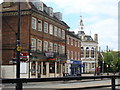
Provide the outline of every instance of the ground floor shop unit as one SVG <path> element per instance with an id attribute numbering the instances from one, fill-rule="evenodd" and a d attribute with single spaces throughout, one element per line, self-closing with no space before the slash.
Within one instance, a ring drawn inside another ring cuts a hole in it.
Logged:
<path id="1" fill-rule="evenodd" d="M 97 68 L 97 63 L 98 62 L 89 60 L 85 61 L 86 60 L 82 61 L 83 66 L 82 67 L 82 73 L 95 73 L 96 68 L 95 70 L 96 66 Z"/>
<path id="2" fill-rule="evenodd" d="M 80 60 L 67 60 L 67 65 L 66 69 L 67 67 L 67 72 L 69 75 L 70 76 L 77 76 L 81 75 L 81 67 L 82 65 Z"/>
<path id="3" fill-rule="evenodd" d="M 63 63 L 51 61 L 52 62 L 42 61 L 31 61 L 30 64 L 30 78 L 38 78 L 53 77 L 62 77 L 64 72 L 65 72 L 65 64 Z"/>

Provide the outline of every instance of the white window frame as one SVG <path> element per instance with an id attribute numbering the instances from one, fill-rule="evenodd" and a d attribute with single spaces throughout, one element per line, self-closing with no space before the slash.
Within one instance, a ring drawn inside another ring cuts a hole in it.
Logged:
<path id="1" fill-rule="evenodd" d="M 46 22 L 44 22 L 44 32 L 47 33 L 48 33 L 48 23 Z"/>
<path id="2" fill-rule="evenodd" d="M 38 38 L 37 43 L 37 49 L 38 51 L 42 51 L 42 40 L 39 40 Z"/>
<path id="3" fill-rule="evenodd" d="M 80 47 L 80 42 L 78 40 L 78 47 Z"/>
<path id="4" fill-rule="evenodd" d="M 62 30 L 62 39 L 65 39 L 65 30 Z"/>
<path id="5" fill-rule="evenodd" d="M 58 36 L 57 28 L 58 27 L 54 26 L 54 36 Z"/>
<path id="6" fill-rule="evenodd" d="M 49 34 L 53 35 L 53 25 L 51 23 L 49 26 Z"/>
<path id="7" fill-rule="evenodd" d="M 52 53 L 53 49 L 53 43 L 51 42 L 49 42 L 49 51 L 51 51 Z"/>
<path id="8" fill-rule="evenodd" d="M 54 52 L 57 53 L 58 49 L 57 47 L 59 46 L 56 44 L 54 44 Z"/>
<path id="9" fill-rule="evenodd" d="M 42 21 L 40 20 L 38 20 L 38 31 L 42 31 Z M 39 24 L 40 24 L 40 25 L 39 26 Z"/>
<path id="10" fill-rule="evenodd" d="M 58 36 L 60 39 L 61 35 L 61 30 L 62 29 L 58 28 Z"/>
<path id="11" fill-rule="evenodd" d="M 73 39 L 71 37 L 71 45 L 73 45 Z"/>
<path id="12" fill-rule="evenodd" d="M 62 46 L 62 54 L 66 53 L 65 52 L 65 46 Z"/>
<path id="13" fill-rule="evenodd" d="M 71 51 L 71 59 L 73 59 L 73 51 Z"/>
<path id="14" fill-rule="evenodd" d="M 46 41 L 44 41 L 44 51 L 48 51 L 48 42 Z"/>
<path id="15" fill-rule="evenodd" d="M 75 50 L 75 60 L 77 60 L 77 52 Z"/>
<path id="16" fill-rule="evenodd" d="M 67 58 L 70 59 L 70 53 L 68 49 L 67 52 Z"/>
<path id="17" fill-rule="evenodd" d="M 78 52 L 78 60 L 80 60 L 80 52 Z"/>
<path id="18" fill-rule="evenodd" d="M 31 50 L 35 51 L 36 49 L 36 39 L 35 38 L 31 38 Z"/>
<path id="19" fill-rule="evenodd" d="M 75 39 L 75 47 L 78 46 L 76 45 L 77 41 Z"/>
<path id="20" fill-rule="evenodd" d="M 69 37 L 67 37 L 67 44 L 69 44 Z"/>
<path id="21" fill-rule="evenodd" d="M 36 30 L 36 26 L 37 22 L 36 24 L 37 20 L 35 17 L 32 17 L 32 29 Z"/>

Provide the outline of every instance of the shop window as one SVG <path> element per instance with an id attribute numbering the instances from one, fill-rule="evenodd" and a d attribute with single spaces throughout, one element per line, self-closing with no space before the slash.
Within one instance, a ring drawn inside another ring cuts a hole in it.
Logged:
<path id="1" fill-rule="evenodd" d="M 49 62 L 49 73 L 55 73 L 55 62 Z"/>
<path id="2" fill-rule="evenodd" d="M 60 64 L 61 63 L 57 62 L 57 73 L 60 73 Z"/>
<path id="3" fill-rule="evenodd" d="M 32 62 L 31 63 L 31 75 L 35 75 L 36 73 L 36 62 L 34 61 Z"/>
<path id="4" fill-rule="evenodd" d="M 43 75 L 46 75 L 46 62 L 43 62 Z"/>
<path id="5" fill-rule="evenodd" d="M 41 72 L 41 62 L 38 62 L 38 64 L 37 71 L 39 75 Z"/>
<path id="6" fill-rule="evenodd" d="M 92 68 L 95 68 L 95 64 L 93 62 L 92 64 Z"/>

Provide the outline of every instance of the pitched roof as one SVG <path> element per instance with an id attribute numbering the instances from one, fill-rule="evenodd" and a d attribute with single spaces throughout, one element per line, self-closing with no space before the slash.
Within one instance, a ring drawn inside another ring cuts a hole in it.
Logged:
<path id="1" fill-rule="evenodd" d="M 22 10 L 20 11 L 25 10 L 31 10 L 38 13 L 42 14 L 53 20 L 54 20 L 67 27 L 68 28 L 70 28 L 64 21 L 58 20 L 55 16 L 54 14 L 53 17 L 49 16 L 45 11 L 46 10 L 41 11 L 36 8 L 33 4 L 32 2 L 20 2 L 21 6 L 20 9 Z M 15 11 L 15 13 L 18 9 L 18 2 L 4 2 L 0 5 L 3 5 L 2 11 L 0 12 L 8 12 L 13 11 L 11 12 Z M 43 3 L 43 6 L 46 7 L 48 6 Z M 8 6 L 5 6 L 6 5 Z"/>
<path id="2" fill-rule="evenodd" d="M 78 36 L 79 35 L 74 34 L 72 31 L 68 31 L 67 29 L 66 34 L 78 39 L 81 40 Z"/>

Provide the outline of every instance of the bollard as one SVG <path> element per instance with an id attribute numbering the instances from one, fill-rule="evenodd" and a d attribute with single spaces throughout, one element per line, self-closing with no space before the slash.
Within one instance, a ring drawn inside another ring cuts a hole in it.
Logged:
<path id="1" fill-rule="evenodd" d="M 112 89 L 110 90 L 115 90 L 115 78 L 111 78 Z"/>
<path id="2" fill-rule="evenodd" d="M 16 90 L 23 90 L 22 87 L 22 82 L 18 82 L 17 84 L 16 82 Z"/>

